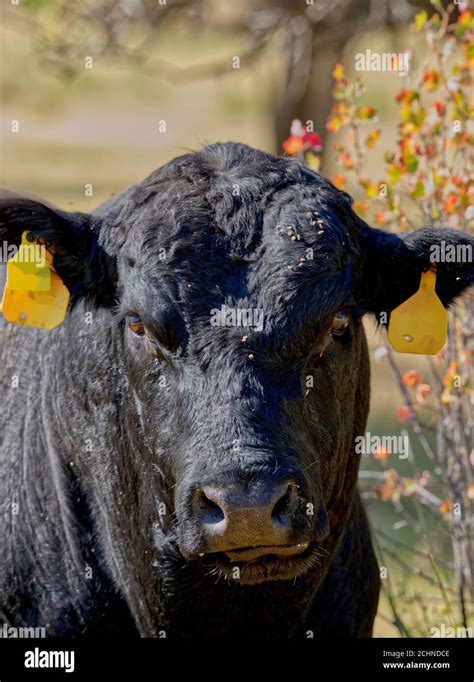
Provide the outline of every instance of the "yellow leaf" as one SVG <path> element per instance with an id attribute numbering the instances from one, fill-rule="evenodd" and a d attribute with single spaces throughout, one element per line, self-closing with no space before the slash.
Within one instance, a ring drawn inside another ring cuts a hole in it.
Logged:
<path id="1" fill-rule="evenodd" d="M 416 14 L 414 22 L 414 30 L 417 32 L 421 30 L 425 24 L 428 18 L 428 13 L 424 10 Z"/>
<path id="2" fill-rule="evenodd" d="M 305 155 L 305 160 L 306 164 L 310 169 L 315 171 L 319 171 L 321 163 L 320 156 L 310 151 L 307 151 Z"/>
<path id="3" fill-rule="evenodd" d="M 344 76 L 344 73 L 342 64 L 336 64 L 336 65 L 333 70 L 332 74 L 333 78 L 337 81 L 342 80 Z"/>

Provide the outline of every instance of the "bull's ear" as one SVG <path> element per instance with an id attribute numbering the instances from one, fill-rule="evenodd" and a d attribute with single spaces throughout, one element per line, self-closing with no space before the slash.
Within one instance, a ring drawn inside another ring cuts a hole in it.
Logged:
<path id="1" fill-rule="evenodd" d="M 20 197 L 3 190 L 0 194 L 0 241 L 5 241 L 9 244 L 20 245 L 22 232 L 27 231 L 43 240 L 53 253 L 53 266 L 70 292 L 72 305 L 80 298 L 86 298 L 98 305 L 113 305 L 115 301 L 115 260 L 107 255 L 99 242 L 101 222 L 99 217 L 77 212 L 67 212 L 56 209 L 36 200 Z"/>
<path id="2" fill-rule="evenodd" d="M 365 226 L 361 231 L 362 241 L 363 265 L 356 296 L 362 310 L 375 313 L 376 317 L 383 322 L 386 317 L 381 313 L 389 313 L 418 290 L 422 272 L 436 265 L 436 293 L 446 307 L 459 295 L 474 283 L 474 238 L 464 231 L 432 227 L 427 227 L 408 234 L 393 234 Z"/>

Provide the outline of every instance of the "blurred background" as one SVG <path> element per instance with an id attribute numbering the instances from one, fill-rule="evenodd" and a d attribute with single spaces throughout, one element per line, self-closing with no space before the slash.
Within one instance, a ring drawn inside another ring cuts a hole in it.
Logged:
<path id="1" fill-rule="evenodd" d="M 435 11 L 429 2 L 400 0 L 167 0 L 14 0 L 3 4 L 2 38 L 2 87 L 1 182 L 4 187 L 37 195 L 65 209 L 88 211 L 174 157 L 209 142 L 235 140 L 281 155 L 293 119 L 310 120 L 322 141 L 321 173 L 331 178 L 336 171 L 334 139 L 329 140 L 325 125 L 332 106 L 333 68 L 341 62 L 349 76 L 354 72 L 355 54 L 368 50 L 391 53 L 410 51 L 413 71 L 403 79 L 397 72 L 364 72 L 365 91 L 360 100 L 376 107 L 384 138 L 378 158 L 368 160 L 368 174 L 379 174 L 384 149 L 396 145 L 398 120 L 394 94 L 402 87 L 412 87 L 423 59 L 422 38 L 408 29 L 415 15 L 424 10 L 430 15 Z M 413 499 L 384 501 L 362 476 L 361 483 L 384 566 L 388 570 L 375 631 L 377 636 L 429 636 L 429 625 L 449 620 L 449 590 L 454 590 L 449 527 L 427 508 L 421 508 Z M 402 402 L 382 352 L 373 363 L 371 416 L 367 430 L 374 434 L 400 434 L 403 427 L 396 413 Z M 401 371 L 423 369 L 424 359 L 398 358 Z M 363 456 L 362 469 L 383 473 L 384 462 Z M 381 334 L 369 323 L 367 327 L 372 353 L 382 344 Z M 432 472 L 433 466 L 414 444 L 418 467 Z M 395 466 L 403 475 L 410 476 L 410 461 L 398 461 Z M 432 533 L 427 543 L 425 524 Z"/>

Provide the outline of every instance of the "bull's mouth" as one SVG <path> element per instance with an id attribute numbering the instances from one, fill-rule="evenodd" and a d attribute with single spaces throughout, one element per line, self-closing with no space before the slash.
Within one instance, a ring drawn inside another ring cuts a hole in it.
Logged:
<path id="1" fill-rule="evenodd" d="M 293 545 L 276 545 L 238 548 L 222 552 L 205 554 L 202 558 L 203 563 L 210 568 L 209 575 L 219 577 L 245 585 L 253 585 L 268 581 L 285 580 L 290 580 L 302 575 L 319 562 L 319 553 L 314 545 L 306 542 Z"/>
<path id="2" fill-rule="evenodd" d="M 257 560 L 266 556 L 283 557 L 289 557 L 303 553 L 308 548 L 309 542 L 293 545 L 273 545 L 252 547 L 236 548 L 222 553 L 232 561 L 249 562 Z"/>

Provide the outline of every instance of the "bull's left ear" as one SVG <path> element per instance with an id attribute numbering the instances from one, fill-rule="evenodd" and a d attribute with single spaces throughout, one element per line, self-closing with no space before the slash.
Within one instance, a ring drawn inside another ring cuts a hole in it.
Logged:
<path id="1" fill-rule="evenodd" d="M 474 283 L 474 238 L 464 231 L 429 227 L 405 234 L 391 234 L 365 225 L 361 230 L 363 259 L 362 269 L 356 291 L 356 299 L 362 310 L 374 313 L 379 321 L 384 321 L 383 313 L 389 313 L 418 290 L 422 272 L 436 265 L 436 293 L 446 307 L 459 295 Z"/>
<path id="2" fill-rule="evenodd" d="M 4 191 L 0 193 L 0 240 L 18 246 L 21 242 L 22 233 L 26 231 L 43 240 L 47 247 L 50 246 L 53 253 L 53 266 L 70 292 L 72 305 L 80 298 L 86 298 L 97 305 L 109 306 L 115 304 L 115 262 L 105 252 L 100 243 L 101 218 L 83 213 L 61 211 L 36 200 L 20 197 Z"/>

